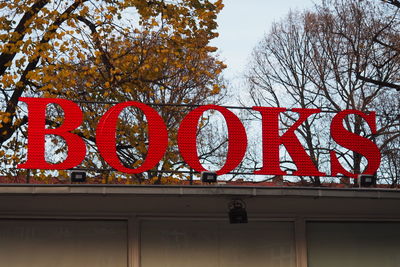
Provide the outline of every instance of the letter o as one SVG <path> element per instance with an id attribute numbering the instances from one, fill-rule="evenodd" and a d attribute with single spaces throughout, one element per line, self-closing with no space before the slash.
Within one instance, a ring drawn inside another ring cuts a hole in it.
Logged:
<path id="1" fill-rule="evenodd" d="M 247 138 L 245 129 L 238 117 L 226 108 L 214 105 L 207 105 L 196 108 L 192 111 L 183 119 L 178 132 L 178 145 L 181 154 L 186 163 L 196 171 L 200 172 L 206 170 L 201 164 L 198 156 L 196 143 L 197 139 L 196 132 L 197 134 L 198 123 L 200 118 L 204 112 L 211 109 L 219 111 L 225 119 L 228 130 L 228 138 L 229 142 L 226 162 L 220 170 L 216 172 L 219 175 L 228 173 L 238 166 L 245 154 L 247 147 Z"/>
<path id="2" fill-rule="evenodd" d="M 151 169 L 161 160 L 165 153 L 168 143 L 168 133 L 164 121 L 154 109 L 142 103 L 132 101 L 116 104 L 104 114 L 99 123 L 96 133 L 96 141 L 100 154 L 109 165 L 119 171 L 131 174 L 144 172 Z M 116 126 L 119 114 L 121 113 L 123 109 L 130 106 L 132 106 L 142 110 L 146 117 L 148 122 L 148 131 L 149 141 L 148 152 L 145 160 L 142 165 L 134 169 L 123 166 L 118 157 L 116 149 Z"/>

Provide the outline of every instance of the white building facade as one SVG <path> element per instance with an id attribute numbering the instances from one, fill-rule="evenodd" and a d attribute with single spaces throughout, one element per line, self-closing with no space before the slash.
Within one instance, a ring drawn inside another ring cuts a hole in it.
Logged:
<path id="1" fill-rule="evenodd" d="M 275 267 L 386 266 L 400 266 L 400 193 L 394 189 L 356 189 L 272 187 L 202 186 L 58 185 L 0 185 L 0 252 L 1 266 L 14 267 L 68 267 L 72 266 L 121 267 Z M 228 205 L 234 199 L 240 199 L 246 203 L 248 224 L 230 224 L 228 218 Z"/>

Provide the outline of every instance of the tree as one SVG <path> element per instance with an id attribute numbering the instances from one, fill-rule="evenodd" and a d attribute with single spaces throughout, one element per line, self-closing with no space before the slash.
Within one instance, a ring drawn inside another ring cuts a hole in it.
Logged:
<path id="1" fill-rule="evenodd" d="M 96 101 L 117 102 L 132 100 L 150 103 L 167 104 L 157 109 L 170 128 L 175 128 L 183 113 L 176 110 L 175 104 L 200 104 L 206 101 L 218 101 L 222 96 L 223 86 L 220 74 L 225 65 L 213 56 L 216 49 L 208 45 L 209 41 L 216 36 L 216 16 L 223 6 L 221 1 L 163 1 L 127 0 L 123 1 L 105 0 L 92 1 L 82 0 L 61 1 L 57 0 L 26 0 L 22 1 L 0 1 L 1 14 L 0 33 L 0 68 L 1 114 L 0 134 L 1 156 L 6 158 L 5 164 L 9 166 L 17 164 L 24 154 L 24 133 L 26 129 L 27 118 L 24 106 L 17 99 L 22 96 L 55 97 L 63 97 L 81 102 L 86 117 L 85 124 L 77 133 L 88 140 L 89 144 L 95 141 L 92 134 L 99 117 L 109 107 L 91 103 Z M 137 122 L 133 127 L 142 131 L 135 142 L 143 141 L 146 136 L 143 125 L 143 115 L 136 111 L 125 119 Z M 54 107 L 49 112 L 49 123 L 56 127 L 61 122 L 57 117 L 61 111 Z M 55 152 L 63 152 L 59 145 L 61 140 L 52 139 Z M 147 152 L 144 147 L 139 154 L 143 156 Z M 119 152 L 123 159 L 125 153 L 122 148 Z M 131 152 L 124 157 L 130 160 Z M 135 164 L 127 161 L 128 165 Z"/>
<path id="2" fill-rule="evenodd" d="M 400 53 L 400 45 L 399 41 L 397 37 L 398 33 L 393 33 L 390 28 L 393 23 L 397 23 L 398 17 L 398 13 L 400 6 L 400 2 L 396 0 L 382 0 L 384 2 L 393 7 L 393 8 L 389 13 L 388 20 L 387 24 L 382 26 L 380 30 L 372 37 L 373 41 L 379 46 L 383 47 L 395 53 L 394 57 L 398 57 Z M 360 73 L 357 73 L 357 76 L 360 80 L 380 86 L 386 87 L 390 89 L 394 89 L 400 91 L 399 79 L 387 80 L 381 77 L 372 77 L 366 76 Z M 383 65 L 375 66 L 378 70 L 385 66 Z"/>
<path id="3" fill-rule="evenodd" d="M 384 86 L 367 82 L 359 75 L 387 81 L 398 80 L 400 64 L 397 53 L 376 44 L 373 39 L 385 26 L 392 39 L 398 32 L 399 26 L 395 21 L 387 23 L 388 14 L 386 6 L 369 1 L 333 0 L 326 1 L 312 11 L 307 11 L 300 14 L 290 13 L 285 20 L 274 25 L 271 31 L 254 51 L 248 78 L 253 102 L 258 105 L 267 105 L 322 109 L 326 113 L 312 117 L 310 121 L 304 123 L 298 133 L 314 164 L 324 168 L 324 172 L 329 173 L 329 150 L 335 149 L 340 155 L 341 162 L 353 173 L 361 173 L 367 163 L 360 154 L 340 148 L 331 140 L 325 129 L 333 113 L 346 109 L 354 109 L 366 112 L 376 110 L 380 117 L 386 111 L 381 104 L 385 100 L 393 112 L 398 112 L 398 103 L 388 100 L 398 96 L 398 92 L 390 93 Z M 347 129 L 356 134 L 375 139 L 382 152 L 394 140 L 400 138 L 399 123 L 392 114 L 385 120 L 379 120 L 379 127 L 377 135 L 373 136 L 363 120 L 357 116 L 347 117 L 345 122 Z M 282 119 L 283 126 L 288 127 L 295 119 L 292 114 L 286 113 Z M 311 177 L 311 181 L 317 186 L 320 182 L 319 177 Z"/>

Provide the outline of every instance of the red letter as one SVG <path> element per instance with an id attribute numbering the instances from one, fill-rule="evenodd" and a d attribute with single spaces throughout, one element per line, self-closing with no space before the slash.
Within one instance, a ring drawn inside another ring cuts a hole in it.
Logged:
<path id="1" fill-rule="evenodd" d="M 18 168 L 35 169 L 68 169 L 74 167 L 82 162 L 86 154 L 86 146 L 83 140 L 78 136 L 70 132 L 80 126 L 83 116 L 81 111 L 78 105 L 71 101 L 63 99 L 47 98 L 29 98 L 21 97 L 19 100 L 27 103 L 29 116 L 28 125 L 28 144 L 27 159 L 26 163 L 18 165 Z M 56 164 L 46 162 L 45 157 L 45 135 L 57 135 L 62 137 L 65 141 L 68 148 L 68 153 L 67 157 L 63 162 Z M 46 106 L 51 103 L 58 104 L 64 111 L 64 122 L 60 127 L 53 129 L 45 129 L 46 113 Z"/>
<path id="2" fill-rule="evenodd" d="M 292 109 L 292 111 L 300 113 L 300 118 L 281 136 L 279 136 L 279 113 L 286 111 L 286 108 L 253 107 L 253 109 L 259 111 L 262 115 L 263 164 L 263 168 L 253 173 L 257 174 L 284 175 L 287 174 L 280 169 L 279 150 L 279 146 L 283 144 L 293 160 L 294 164 L 297 166 L 297 170 L 292 174 L 296 175 L 317 176 L 325 176 L 325 173 L 319 172 L 309 156 L 306 152 L 295 134 L 295 131 L 310 115 L 321 112 L 317 109 Z"/>
<path id="3" fill-rule="evenodd" d="M 331 136 L 336 143 L 348 149 L 356 152 L 364 156 L 368 160 L 368 164 L 364 174 L 374 174 L 380 166 L 381 154 L 378 147 L 370 140 L 364 137 L 362 137 L 346 130 L 343 125 L 343 121 L 346 116 L 350 114 L 354 114 L 360 116 L 367 122 L 370 127 L 372 134 L 376 134 L 376 129 L 375 112 L 372 112 L 368 115 L 360 111 L 354 110 L 345 110 L 338 113 L 333 119 L 331 125 Z M 357 178 L 358 174 L 351 173 L 345 170 L 340 163 L 334 151 L 330 151 L 331 159 L 331 175 L 335 176 L 339 173 L 353 178 Z"/>
<path id="4" fill-rule="evenodd" d="M 132 101 L 118 104 L 107 111 L 100 121 L 96 133 L 96 140 L 99 151 L 106 162 L 112 167 L 119 171 L 132 174 L 135 173 L 139 173 L 147 171 L 154 167 L 162 158 L 166 150 L 168 143 L 168 135 L 166 127 L 163 120 L 154 109 L 144 104 L 137 102 Z M 135 169 L 128 168 L 122 165 L 118 157 L 116 149 L 116 129 L 118 117 L 122 110 L 130 106 L 137 107 L 143 111 L 148 121 L 148 127 L 149 145 L 146 159 L 141 166 Z"/>
<path id="5" fill-rule="evenodd" d="M 226 121 L 228 129 L 228 138 L 229 142 L 226 163 L 216 174 L 220 175 L 228 173 L 234 169 L 242 160 L 246 151 L 247 145 L 247 138 L 245 130 L 241 122 L 232 112 L 225 108 L 214 105 L 206 105 L 195 109 L 188 114 L 183 120 L 178 131 L 178 145 L 182 156 L 188 165 L 198 172 L 206 171 L 199 161 L 196 144 L 197 138 L 196 134 L 199 120 L 203 113 L 208 110 L 213 109 L 219 111 L 224 117 Z"/>

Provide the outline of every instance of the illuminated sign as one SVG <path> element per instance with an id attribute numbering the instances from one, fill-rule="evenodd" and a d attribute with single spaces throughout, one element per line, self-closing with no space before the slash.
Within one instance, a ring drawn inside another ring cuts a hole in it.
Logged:
<path id="1" fill-rule="evenodd" d="M 163 157 L 168 145 L 168 132 L 164 121 L 154 109 L 142 103 L 131 101 L 112 106 L 101 118 L 96 131 L 96 143 L 100 154 L 109 165 L 119 171 L 132 174 L 144 172 L 152 169 Z M 69 100 L 49 98 L 23 98 L 19 99 L 27 104 L 29 117 L 28 128 L 27 162 L 18 165 L 18 168 L 35 169 L 69 169 L 78 165 L 84 160 L 86 153 L 86 146 L 83 138 L 71 132 L 81 125 L 83 118 L 83 113 L 77 104 Z M 314 164 L 295 134 L 296 129 L 312 115 L 322 112 L 318 109 L 290 109 L 299 114 L 298 120 L 283 134 L 279 135 L 279 115 L 287 110 L 283 108 L 262 107 L 252 107 L 262 115 L 262 145 L 263 167 L 253 173 L 268 175 L 286 175 L 280 168 L 279 146 L 284 145 L 297 168 L 293 175 L 306 176 L 326 176 L 326 174 L 319 171 Z M 228 173 L 237 167 L 244 157 L 247 147 L 247 136 L 244 126 L 236 115 L 224 107 L 213 105 L 205 105 L 197 108 L 188 113 L 181 123 L 178 132 L 178 145 L 180 153 L 187 164 L 197 172 L 207 171 L 201 164 L 198 156 L 196 140 L 199 120 L 204 112 L 208 110 L 215 110 L 221 113 L 227 123 L 229 145 L 225 165 L 216 173 L 220 175 Z M 121 163 L 118 157 L 116 149 L 116 131 L 118 116 L 126 107 L 134 107 L 140 109 L 146 117 L 148 122 L 148 152 L 146 158 L 140 166 L 135 168 L 128 168 Z M 368 165 L 363 174 L 374 174 L 380 166 L 381 155 L 379 149 L 371 140 L 350 132 L 342 125 L 346 116 L 353 114 L 359 116 L 367 122 L 373 135 L 376 133 L 375 113 L 371 112 L 367 114 L 356 110 L 345 110 L 335 114 L 330 127 L 331 137 L 338 145 L 362 155 L 368 160 Z M 65 160 L 57 164 L 49 163 L 45 160 L 45 135 L 57 135 L 64 139 L 68 148 L 68 154 Z M 53 129 L 46 129 L 46 108 L 47 104 L 57 104 L 64 110 L 64 121 L 60 127 Z M 357 174 L 350 173 L 344 169 L 334 151 L 330 151 L 331 163 L 331 176 L 342 174 L 349 177 L 357 178 Z"/>

